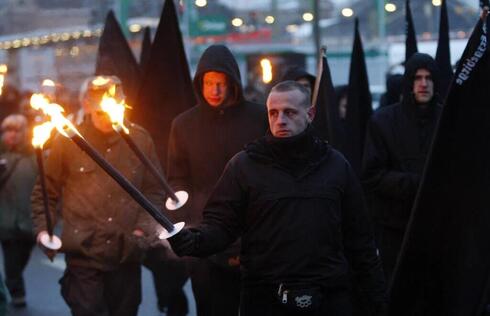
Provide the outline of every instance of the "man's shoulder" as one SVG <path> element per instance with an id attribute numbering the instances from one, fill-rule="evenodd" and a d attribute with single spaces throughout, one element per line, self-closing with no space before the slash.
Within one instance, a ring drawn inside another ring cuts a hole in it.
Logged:
<path id="1" fill-rule="evenodd" d="M 199 106 L 192 106 L 194 107 L 190 108 L 176 116 L 173 121 L 173 124 L 176 125 L 188 124 L 199 117 L 201 112 L 199 108 Z"/>
<path id="2" fill-rule="evenodd" d="M 402 112 L 401 109 L 401 103 L 396 103 L 379 109 L 373 113 L 370 120 L 372 125 L 373 124 L 379 126 L 390 126 L 394 124 L 397 124 L 396 119 Z"/>

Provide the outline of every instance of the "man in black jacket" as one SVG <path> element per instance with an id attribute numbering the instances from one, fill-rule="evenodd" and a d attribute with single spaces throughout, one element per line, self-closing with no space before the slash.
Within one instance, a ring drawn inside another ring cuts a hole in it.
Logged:
<path id="1" fill-rule="evenodd" d="M 212 45 L 204 52 L 199 62 L 193 83 L 198 99 L 198 105 L 176 117 L 172 124 L 169 143 L 168 172 L 169 182 L 175 189 L 189 191 L 190 199 L 186 206 L 172 215 L 175 220 L 184 220 L 191 228 L 202 220 L 202 209 L 228 160 L 241 150 L 245 144 L 264 135 L 267 128 L 267 119 L 265 106 L 247 102 L 243 96 L 239 68 L 231 52 L 223 45 Z M 190 272 L 198 316 L 219 315 L 229 316 L 237 313 L 240 293 L 239 244 L 235 244 L 222 252 L 205 259 L 191 259 Z"/>
<path id="2" fill-rule="evenodd" d="M 383 305 L 385 298 L 384 279 L 363 199 L 361 187 L 352 169 L 344 157 L 326 143 L 315 137 L 310 126 L 315 110 L 311 107 L 309 91 L 297 82 L 285 81 L 274 87 L 267 100 L 269 123 L 271 133 L 250 144 L 229 161 L 204 210 L 204 218 L 199 226 L 185 230 L 168 240 L 178 255 L 206 256 L 224 249 L 238 238 L 242 238 L 241 259 L 242 285 L 240 316 L 271 315 L 296 315 L 301 311 L 309 311 L 304 315 L 351 315 L 351 305 L 348 288 L 349 262 L 358 274 L 363 289 L 378 307 Z"/>
<path id="3" fill-rule="evenodd" d="M 403 83 L 403 97 L 401 102 L 379 109 L 372 117 L 368 127 L 364 152 L 362 180 L 367 194 L 370 200 L 370 206 L 376 223 L 377 241 L 387 279 L 390 279 L 401 247 L 405 230 L 419 183 L 432 137 L 441 109 L 437 102 L 438 74 L 437 67 L 433 58 L 426 54 L 416 53 L 406 62 Z"/>

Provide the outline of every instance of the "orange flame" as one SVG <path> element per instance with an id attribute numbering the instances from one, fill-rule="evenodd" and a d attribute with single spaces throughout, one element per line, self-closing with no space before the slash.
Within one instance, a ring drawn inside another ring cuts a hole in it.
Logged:
<path id="1" fill-rule="evenodd" d="M 33 94 L 30 101 L 31 107 L 37 110 L 42 110 L 44 114 L 50 117 L 52 123 L 59 133 L 66 137 L 70 137 L 70 134 L 77 134 L 81 136 L 77 129 L 70 120 L 69 120 L 63 115 L 64 111 L 63 107 L 58 104 L 54 103 L 50 103 L 48 99 L 44 95 L 40 94 Z"/>
<path id="2" fill-rule="evenodd" d="M 8 71 L 8 68 L 6 64 L 0 64 L 0 95 L 4 94 L 3 93 L 3 89 L 5 82 L 6 75 Z"/>
<path id="3" fill-rule="evenodd" d="M 41 124 L 34 127 L 33 132 L 32 144 L 34 148 L 43 148 L 44 145 L 46 141 L 50 138 L 52 131 L 55 127 L 50 121 Z"/>
<path id="4" fill-rule="evenodd" d="M 127 134 L 129 134 L 129 130 L 124 124 L 124 114 L 125 110 L 128 106 L 125 104 L 124 100 L 119 102 L 113 97 L 115 93 L 115 85 L 113 85 L 108 92 L 104 94 L 100 105 L 102 110 L 107 113 L 112 123 L 113 128 L 117 131 L 122 130 Z"/>

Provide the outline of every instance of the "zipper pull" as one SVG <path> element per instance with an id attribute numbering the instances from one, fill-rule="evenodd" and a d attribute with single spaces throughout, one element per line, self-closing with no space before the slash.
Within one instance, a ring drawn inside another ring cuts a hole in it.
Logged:
<path id="1" fill-rule="evenodd" d="M 287 295 L 288 291 L 286 289 L 282 294 L 282 303 L 285 304 L 287 303 Z"/>

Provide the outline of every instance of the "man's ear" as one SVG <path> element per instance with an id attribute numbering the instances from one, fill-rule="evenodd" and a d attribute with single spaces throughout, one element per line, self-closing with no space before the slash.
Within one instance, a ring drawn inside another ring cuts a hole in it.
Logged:
<path id="1" fill-rule="evenodd" d="M 310 106 L 307 111 L 308 118 L 308 122 L 311 123 L 313 120 L 316 114 L 316 107 L 314 106 Z"/>

